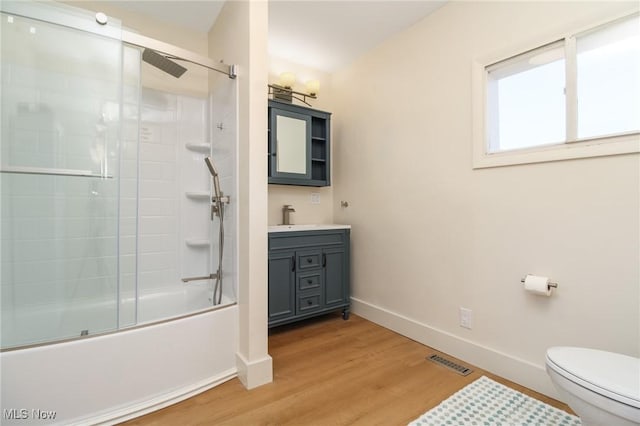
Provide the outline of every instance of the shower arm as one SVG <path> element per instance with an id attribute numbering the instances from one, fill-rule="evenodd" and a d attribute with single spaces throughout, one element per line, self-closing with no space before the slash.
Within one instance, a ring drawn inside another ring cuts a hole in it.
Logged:
<path id="1" fill-rule="evenodd" d="M 202 66 L 211 70 L 217 72 L 227 75 L 231 79 L 236 79 L 238 72 L 236 64 L 229 65 L 222 63 L 218 63 L 209 58 L 200 55 L 182 48 L 158 40 L 125 30 L 122 30 L 122 41 L 137 46 L 144 48 L 148 48 L 153 50 L 170 56 L 174 58 L 179 58 L 184 61 Z"/>

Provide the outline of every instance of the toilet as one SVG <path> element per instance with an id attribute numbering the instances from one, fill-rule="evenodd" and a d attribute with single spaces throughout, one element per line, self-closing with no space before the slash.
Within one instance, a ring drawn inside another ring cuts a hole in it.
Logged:
<path id="1" fill-rule="evenodd" d="M 640 359 L 625 355 L 587 348 L 569 347 L 552 347 L 547 350 L 546 359 L 546 370 L 562 398 L 580 418 L 584 426 L 615 426 L 640 425 Z"/>

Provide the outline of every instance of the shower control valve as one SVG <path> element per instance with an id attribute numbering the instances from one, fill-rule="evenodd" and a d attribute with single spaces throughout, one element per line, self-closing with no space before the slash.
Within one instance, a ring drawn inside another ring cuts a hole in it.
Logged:
<path id="1" fill-rule="evenodd" d="M 224 196 L 221 192 L 221 196 L 219 197 L 215 196 L 212 196 L 211 201 L 214 203 L 218 203 L 218 199 L 221 203 L 225 204 L 229 204 L 230 202 L 230 197 L 228 196 Z"/>
<path id="2" fill-rule="evenodd" d="M 212 203 L 210 207 L 211 209 L 211 215 L 210 217 L 213 221 L 215 216 L 220 216 L 220 210 L 223 206 L 223 204 L 229 204 L 230 202 L 230 197 L 228 196 L 224 196 L 221 192 L 220 197 L 218 197 L 214 195 L 211 199 Z"/>

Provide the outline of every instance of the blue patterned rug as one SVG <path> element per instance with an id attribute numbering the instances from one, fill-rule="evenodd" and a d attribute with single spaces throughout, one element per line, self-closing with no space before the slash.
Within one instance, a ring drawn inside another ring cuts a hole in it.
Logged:
<path id="1" fill-rule="evenodd" d="M 477 425 L 505 426 L 518 425 L 538 425 L 553 426 L 557 425 L 578 426 L 582 424 L 579 418 L 508 387 L 482 376 L 412 422 L 408 426 Z"/>

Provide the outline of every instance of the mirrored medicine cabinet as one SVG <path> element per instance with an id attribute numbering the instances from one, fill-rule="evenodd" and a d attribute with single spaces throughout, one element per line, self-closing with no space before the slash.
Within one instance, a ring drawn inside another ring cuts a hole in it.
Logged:
<path id="1" fill-rule="evenodd" d="M 280 184 L 310 186 L 330 186 L 330 113 L 296 105 L 270 100 L 269 105 L 268 152 L 268 169 L 269 175 L 268 182 L 272 184 Z"/>

